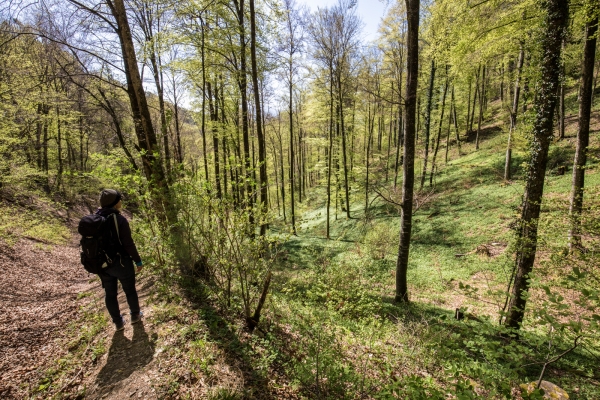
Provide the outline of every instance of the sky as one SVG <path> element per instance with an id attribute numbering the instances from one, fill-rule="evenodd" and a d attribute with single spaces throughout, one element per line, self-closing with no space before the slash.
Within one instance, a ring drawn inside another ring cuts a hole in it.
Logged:
<path id="1" fill-rule="evenodd" d="M 387 0 L 358 0 L 357 10 L 356 13 L 363 21 L 363 35 L 360 36 L 366 41 L 376 40 L 378 27 L 381 19 L 385 14 L 387 7 Z M 297 5 L 304 4 L 314 11 L 319 7 L 328 7 L 337 3 L 337 0 L 297 0 Z"/>

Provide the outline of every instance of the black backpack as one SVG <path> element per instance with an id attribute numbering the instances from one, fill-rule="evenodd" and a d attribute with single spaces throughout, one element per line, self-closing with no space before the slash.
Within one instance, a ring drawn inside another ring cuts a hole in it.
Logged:
<path id="1" fill-rule="evenodd" d="M 101 274 L 104 269 L 110 267 L 113 263 L 118 250 L 117 246 L 120 244 L 118 236 L 118 227 L 115 212 L 105 217 L 101 215 L 95 214 L 85 216 L 79 221 L 78 230 L 82 237 L 80 241 L 81 251 L 81 262 L 88 273 Z M 115 229 L 111 229 L 113 220 Z"/>

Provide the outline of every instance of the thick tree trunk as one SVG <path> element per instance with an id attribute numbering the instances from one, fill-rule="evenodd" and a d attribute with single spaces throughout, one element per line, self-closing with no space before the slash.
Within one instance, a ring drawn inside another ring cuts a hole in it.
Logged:
<path id="1" fill-rule="evenodd" d="M 516 272 L 507 317 L 504 325 L 513 328 L 519 328 L 523 320 L 529 286 L 529 276 L 533 268 L 536 254 L 537 242 L 537 231 L 544 186 L 544 180 L 548 157 L 548 151 L 553 131 L 553 116 L 556 105 L 560 71 L 561 43 L 568 18 L 569 5 L 567 1 L 561 0 L 547 0 L 545 4 L 547 9 L 547 14 L 545 18 L 545 32 L 542 42 L 543 55 L 541 66 L 541 78 L 536 98 L 536 118 L 533 129 L 533 138 L 531 158 L 529 162 L 527 180 L 521 212 L 519 239 L 516 257 Z"/>
<path id="2" fill-rule="evenodd" d="M 150 113 L 140 75 L 134 46 L 125 7 L 123 0 L 112 0 L 111 12 L 117 22 L 118 34 L 120 41 L 131 104 L 137 129 L 136 130 L 139 147 L 146 152 L 141 155 L 144 171 L 147 179 L 155 183 L 160 190 L 163 201 L 168 201 L 168 187 L 165 178 L 165 174 L 160 161 L 160 154 L 157 139 L 152 124 Z"/>
<path id="3" fill-rule="evenodd" d="M 581 99 L 579 107 L 579 119 L 576 150 L 574 161 L 572 187 L 570 206 L 571 225 L 571 229 L 569 233 L 570 240 L 569 245 L 571 249 L 581 247 L 580 224 L 580 218 L 582 211 L 584 188 L 585 167 L 587 159 L 587 149 L 589 142 L 590 116 L 592 105 L 593 87 L 593 76 L 595 60 L 596 36 L 598 25 L 598 16 L 586 24 L 586 38 L 584 48 L 584 57 L 582 69 L 582 74 L 580 90 L 581 94 Z"/>
<path id="4" fill-rule="evenodd" d="M 401 216 L 401 227 L 399 243 L 399 248 L 396 266 L 396 290 L 395 301 L 400 302 L 408 302 L 407 274 L 412 222 L 414 179 L 415 126 L 416 102 L 418 78 L 418 39 L 420 0 L 406 0 L 406 5 L 408 26 L 407 33 L 407 76 L 405 108 L 406 112 L 404 136 L 403 175 L 402 205 Z"/>
<path id="5" fill-rule="evenodd" d="M 512 176 L 511 166 L 512 150 L 512 135 L 516 127 L 520 89 L 520 80 L 524 59 L 524 50 L 523 43 L 521 43 L 517 67 L 515 82 L 514 96 L 510 118 L 510 123 L 508 141 L 505 160 L 505 165 L 504 180 L 510 180 Z"/>
<path id="6" fill-rule="evenodd" d="M 435 74 L 435 62 L 432 58 L 431 64 L 431 68 L 429 85 L 427 97 L 427 103 L 425 115 L 425 125 L 424 152 L 424 159 L 423 166 L 420 183 L 420 190 L 423 188 L 425 181 L 427 173 L 427 169 L 429 150 L 430 131 L 431 119 L 431 113 L 433 98 L 433 94 Z"/>

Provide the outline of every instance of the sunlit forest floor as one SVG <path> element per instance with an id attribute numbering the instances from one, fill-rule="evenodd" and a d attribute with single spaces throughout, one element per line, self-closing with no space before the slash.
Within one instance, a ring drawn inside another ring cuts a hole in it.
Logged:
<path id="1" fill-rule="evenodd" d="M 26 375 L 4 364 L 2 398 L 162 398 L 219 399 L 464 398 L 521 398 L 519 384 L 536 380 L 550 347 L 565 348 L 570 344 L 540 341 L 535 321 L 525 321 L 526 334 L 519 341 L 501 336 L 497 325 L 513 263 L 514 223 L 523 193 L 522 166 L 527 152 L 524 146 L 514 152 L 515 177 L 510 183 L 503 180 L 506 135 L 497 124 L 484 125 L 480 150 L 475 151 L 473 137 L 464 140 L 460 157 L 453 145 L 447 166 L 439 154 L 439 170 L 430 186 L 429 179 L 417 197 L 408 278 L 411 304 L 394 304 L 395 263 L 399 228 L 399 209 L 371 192 L 369 214 L 365 217 L 363 191 L 352 190 L 351 220 L 340 212 L 332 223 L 331 240 L 325 239 L 324 220 L 325 216 L 324 191 L 314 190 L 298 205 L 299 235 L 281 242 L 273 282 L 261 323 L 253 335 L 246 333 L 242 316 L 229 316 L 211 302 L 201 283 L 169 277 L 142 276 L 141 290 L 146 318 L 137 331 L 128 326 L 124 334 L 114 334 L 104 311 L 99 281 L 91 280 L 85 290 L 69 300 L 79 308 L 58 326 L 48 329 L 46 339 L 28 344 L 34 353 L 49 344 L 55 348 Z M 536 273 L 546 283 L 562 275 L 547 263 L 553 253 L 566 246 L 567 221 L 576 118 L 568 118 L 567 139 L 552 146 L 545 190 Z M 565 388 L 572 399 L 596 399 L 600 397 L 600 354 L 596 346 L 582 346 L 548 367 L 545 379 Z M 2 212 L 2 237 L 38 217 L 21 236 L 37 241 L 36 252 L 49 255 L 58 243 L 47 241 L 48 232 L 62 232 L 40 216 L 45 212 L 38 207 L 36 217 L 21 211 Z M 586 172 L 586 201 L 590 206 L 599 203 L 600 114 L 596 111 L 593 120 L 589 167 Z M 280 216 L 272 225 L 272 236 L 287 239 L 288 226 Z M 379 175 L 374 186 L 390 200 L 399 197 Z M 51 305 L 35 304 L 40 308 L 30 320 L 48 315 Z M 64 268 L 81 270 L 74 251 Z M 457 307 L 472 317 L 461 321 L 453 319 Z M 538 289 L 534 289 L 529 307 L 538 307 Z M 19 246 L 16 240 L 3 239 L 6 246 Z M 25 346 L 24 342 L 4 343 L 4 347 Z M 52 272 L 41 265 L 40 275 Z M 23 221 L 6 215 L 23 215 Z M 65 282 L 82 278 L 66 277 Z"/>

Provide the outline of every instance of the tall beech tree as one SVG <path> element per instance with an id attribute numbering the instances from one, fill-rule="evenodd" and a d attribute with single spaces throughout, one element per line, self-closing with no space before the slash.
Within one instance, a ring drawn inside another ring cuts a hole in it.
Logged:
<path id="1" fill-rule="evenodd" d="M 401 220 L 399 247 L 396 265 L 396 288 L 395 301 L 400 302 L 408 302 L 409 298 L 408 294 L 407 279 L 408 261 L 412 228 L 414 181 L 414 165 L 417 100 L 418 68 L 418 45 L 420 0 L 405 0 L 408 26 L 407 31 L 407 73 L 405 102 L 403 168 Z"/>
<path id="2" fill-rule="evenodd" d="M 544 18 L 544 32 L 541 41 L 542 53 L 540 81 L 537 87 L 536 100 L 534 105 L 536 114 L 533 129 L 530 158 L 527 168 L 526 184 L 519 223 L 519 228 L 516 258 L 516 270 L 505 325 L 511 328 L 519 328 L 523 321 L 524 314 L 530 282 L 528 277 L 532 271 L 536 255 L 538 235 L 538 221 L 540 214 L 546 168 L 548 159 L 548 149 L 553 136 L 553 118 L 556 106 L 561 66 L 561 46 L 569 14 L 569 2 L 564 0 L 547 0 L 544 4 L 546 14 Z"/>

